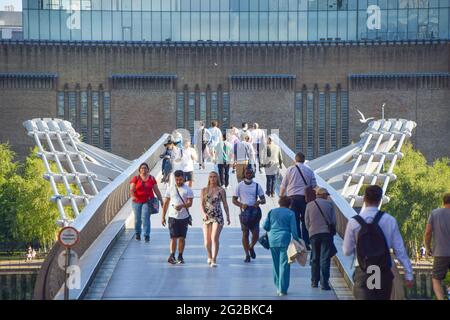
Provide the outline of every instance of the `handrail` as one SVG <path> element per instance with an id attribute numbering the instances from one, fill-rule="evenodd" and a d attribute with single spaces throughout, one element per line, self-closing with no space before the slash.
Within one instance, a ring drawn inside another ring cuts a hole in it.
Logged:
<path id="1" fill-rule="evenodd" d="M 80 241 L 73 249 L 81 257 L 113 219 L 122 207 L 129 200 L 129 182 L 136 173 L 141 162 L 147 162 L 151 169 L 160 161 L 159 155 L 163 152 L 164 142 L 168 138 L 168 134 L 163 134 L 159 140 L 148 150 L 141 156 L 132 162 L 130 166 L 96 195 L 72 224 L 80 233 Z M 34 296 L 34 300 L 50 300 L 54 298 L 63 285 L 65 277 L 64 270 L 59 267 L 58 262 L 58 258 L 64 248 L 57 242 L 51 250 L 43 264 L 35 283 Z"/>

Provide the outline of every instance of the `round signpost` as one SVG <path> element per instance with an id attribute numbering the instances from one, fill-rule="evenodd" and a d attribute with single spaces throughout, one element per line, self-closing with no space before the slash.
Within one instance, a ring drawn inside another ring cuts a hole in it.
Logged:
<path id="1" fill-rule="evenodd" d="M 58 235 L 58 240 L 60 244 L 66 248 L 65 272 L 64 300 L 69 300 L 69 289 L 67 284 L 68 278 L 67 268 L 70 264 L 70 251 L 72 247 L 76 245 L 79 241 L 79 232 L 74 227 L 68 226 L 61 229 Z"/>

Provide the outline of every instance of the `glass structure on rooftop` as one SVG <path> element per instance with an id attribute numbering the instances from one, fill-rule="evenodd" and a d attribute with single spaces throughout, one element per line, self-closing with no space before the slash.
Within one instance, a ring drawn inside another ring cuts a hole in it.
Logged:
<path id="1" fill-rule="evenodd" d="M 24 38 L 36 40 L 85 41 L 221 41 L 229 42 L 306 41 L 417 40 L 449 39 L 449 16 L 450 0 L 23 0 Z"/>

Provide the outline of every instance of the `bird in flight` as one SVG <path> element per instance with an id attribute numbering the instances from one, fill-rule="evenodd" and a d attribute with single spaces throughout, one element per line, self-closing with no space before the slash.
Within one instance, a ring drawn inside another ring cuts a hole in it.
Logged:
<path id="1" fill-rule="evenodd" d="M 361 111 L 356 108 L 357 112 L 360 114 L 361 118 L 358 120 L 362 123 L 366 123 L 371 120 L 374 120 L 374 117 L 365 118 L 365 117 Z"/>

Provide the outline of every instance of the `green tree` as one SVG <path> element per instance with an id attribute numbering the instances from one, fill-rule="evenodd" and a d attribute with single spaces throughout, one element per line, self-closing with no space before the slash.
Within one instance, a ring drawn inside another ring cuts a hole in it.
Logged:
<path id="1" fill-rule="evenodd" d="M 420 152 L 413 149 L 411 143 L 405 143 L 402 150 L 404 157 L 397 164 L 394 171 L 398 179 L 389 185 L 387 193 L 391 200 L 383 209 L 389 212 L 397 218 L 406 245 L 411 256 L 416 254 L 423 242 L 423 236 L 430 212 L 434 209 L 442 205 L 442 194 L 450 189 L 450 158 L 444 158 L 436 160 L 432 165 L 428 165 L 426 159 Z"/>
<path id="2" fill-rule="evenodd" d="M 8 144 L 0 144 L 0 242 L 10 242 L 15 241 L 14 234 L 15 212 L 15 195 L 18 193 L 14 187 L 14 183 L 21 179 L 17 174 L 17 163 L 13 162 L 14 156 L 14 152 L 11 151 Z"/>
<path id="3" fill-rule="evenodd" d="M 49 201 L 53 193 L 49 183 L 43 177 L 45 170 L 42 160 L 37 157 L 37 148 L 35 148 L 25 160 L 22 170 L 22 184 L 19 183 L 20 191 L 17 195 L 16 228 L 18 236 L 22 241 L 28 242 L 37 241 L 46 248 L 54 243 L 58 227 L 56 224 L 59 214 L 56 205 Z"/>

